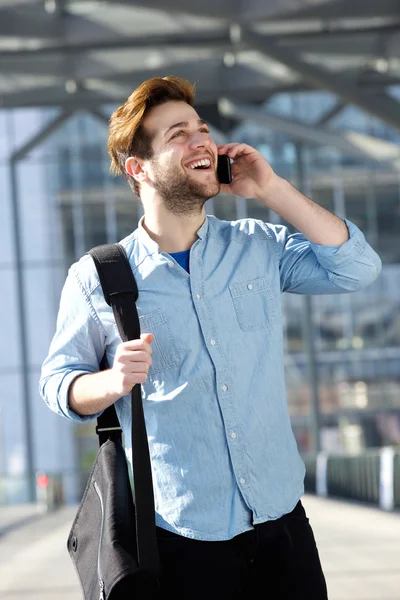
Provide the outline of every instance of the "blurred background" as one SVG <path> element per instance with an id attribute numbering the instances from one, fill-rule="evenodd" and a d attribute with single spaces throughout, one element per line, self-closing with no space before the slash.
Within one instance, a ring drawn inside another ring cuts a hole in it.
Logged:
<path id="1" fill-rule="evenodd" d="M 277 172 L 323 206 L 358 225 L 383 260 L 383 273 L 369 289 L 351 295 L 311 297 L 284 294 L 287 385 L 291 417 L 298 445 L 307 463 L 307 491 L 362 500 L 392 510 L 400 506 L 400 271 L 400 3 L 396 0 L 213 0 L 144 0 L 0 0 L 0 305 L 0 506 L 32 502 L 46 495 L 48 503 L 78 502 L 98 446 L 93 424 L 76 426 L 50 412 L 38 394 L 39 371 L 54 332 L 60 294 L 69 266 L 94 245 L 120 240 L 136 228 L 142 206 L 123 179 L 110 177 L 106 145 L 108 117 L 142 81 L 153 76 L 178 75 L 197 83 L 197 112 L 210 123 L 216 141 L 243 141 L 259 149 Z M 253 200 L 222 195 L 206 203 L 207 212 L 228 220 L 250 217 L 281 223 L 282 219 Z"/>
<path id="2" fill-rule="evenodd" d="M 312 297 L 283 294 L 286 374 L 291 418 L 297 442 L 307 466 L 306 489 L 335 598 L 400 599 L 400 580 L 392 558 L 399 555 L 400 457 L 400 9 L 399 0 L 207 0 L 118 0 L 0 0 L 0 371 L 0 536 L 33 516 L 26 507 L 41 506 L 44 511 L 79 502 L 98 446 L 93 423 L 77 426 L 51 413 L 38 394 L 39 372 L 55 330 L 60 293 L 69 266 L 95 245 L 119 240 L 136 228 L 142 206 L 123 179 L 110 177 L 106 143 L 109 116 L 143 80 L 154 76 L 179 75 L 196 83 L 198 113 L 210 123 L 215 141 L 243 141 L 259 149 L 277 172 L 323 206 L 358 225 L 383 260 L 383 273 L 367 290 L 349 295 Z M 207 212 L 228 220 L 252 217 L 275 223 L 282 219 L 253 200 L 223 195 L 206 203 Z M 0 546 L 0 559 L 7 559 L 1 575 L 3 598 L 43 598 L 43 591 L 26 588 L 17 596 L 20 574 L 11 582 L 10 546 Z M 50 563 L 56 555 L 52 538 L 46 537 L 47 553 L 33 544 L 27 563 L 34 565 L 25 580 L 32 582 L 34 569 L 48 583 Z M 77 597 L 75 583 L 45 592 L 59 599 Z M 52 571 L 55 585 L 61 585 L 60 573 L 67 573 L 64 554 Z M 18 548 L 39 537 L 36 530 L 23 529 Z M 362 502 L 376 512 L 352 511 L 350 501 Z M 350 563 L 366 583 L 361 593 L 360 577 L 346 580 Z M 58 521 L 49 521 L 40 535 L 55 531 Z M 15 573 L 21 573 L 21 559 L 15 554 Z M 63 524 L 67 529 L 73 516 L 70 511 Z M 31 560 L 39 555 L 43 558 L 41 566 Z"/>

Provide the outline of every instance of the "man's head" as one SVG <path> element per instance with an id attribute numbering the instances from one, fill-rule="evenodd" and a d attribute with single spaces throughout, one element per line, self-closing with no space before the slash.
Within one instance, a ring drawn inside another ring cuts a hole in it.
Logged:
<path id="1" fill-rule="evenodd" d="M 115 111 L 110 120 L 108 149 L 111 157 L 111 172 L 124 175 L 135 193 L 144 201 L 145 197 L 156 193 L 167 209 L 178 215 L 194 213 L 202 208 L 206 200 L 219 193 L 220 186 L 216 176 L 217 158 L 217 148 L 210 135 L 208 125 L 201 120 L 193 107 L 194 101 L 194 86 L 185 80 L 177 77 L 152 78 L 139 86 L 122 106 Z"/>

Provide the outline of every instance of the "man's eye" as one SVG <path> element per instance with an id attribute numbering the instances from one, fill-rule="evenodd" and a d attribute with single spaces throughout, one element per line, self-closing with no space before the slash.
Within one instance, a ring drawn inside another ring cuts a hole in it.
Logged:
<path id="1" fill-rule="evenodd" d="M 181 135 L 184 135 L 184 131 L 178 131 L 170 138 L 173 139 Z"/>
<path id="2" fill-rule="evenodd" d="M 207 128 L 204 128 L 200 129 L 200 132 L 203 132 L 208 134 L 210 133 L 208 129 Z"/>

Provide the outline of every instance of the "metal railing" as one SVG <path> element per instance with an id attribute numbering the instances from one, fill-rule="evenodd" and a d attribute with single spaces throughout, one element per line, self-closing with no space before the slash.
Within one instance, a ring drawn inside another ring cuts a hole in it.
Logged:
<path id="1" fill-rule="evenodd" d="M 366 450 L 361 454 L 335 454 L 331 455 L 322 453 L 318 455 L 309 455 L 302 456 L 306 467 L 305 490 L 310 493 L 361 501 L 377 505 L 390 510 L 400 508 L 400 449 L 386 449 L 378 449 Z"/>

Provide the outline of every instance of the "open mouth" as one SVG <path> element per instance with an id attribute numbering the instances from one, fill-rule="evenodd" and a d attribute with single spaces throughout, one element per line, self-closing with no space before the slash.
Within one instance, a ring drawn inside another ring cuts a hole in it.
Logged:
<path id="1" fill-rule="evenodd" d="M 212 168 L 210 159 L 206 158 L 205 159 L 201 159 L 190 163 L 185 167 L 187 168 L 194 171 L 210 171 Z"/>

